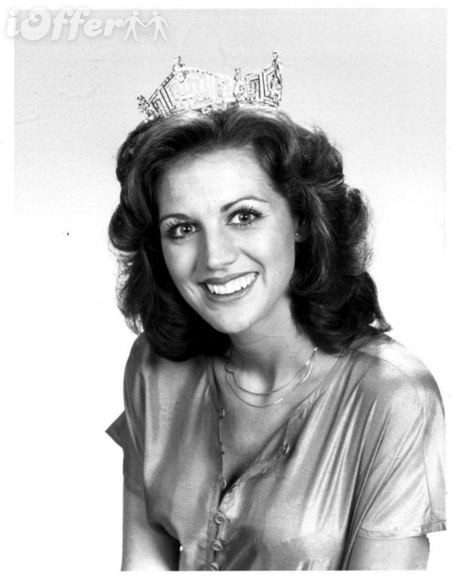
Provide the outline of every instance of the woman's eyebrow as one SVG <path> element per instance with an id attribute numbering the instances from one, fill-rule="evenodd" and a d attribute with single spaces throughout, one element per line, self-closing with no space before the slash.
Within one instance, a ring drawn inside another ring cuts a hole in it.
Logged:
<path id="1" fill-rule="evenodd" d="M 159 219 L 159 225 L 160 225 L 166 220 L 172 218 L 185 220 L 189 220 L 189 218 L 187 215 L 180 213 L 173 213 L 171 214 L 167 214 L 163 216 Z"/>
<path id="2" fill-rule="evenodd" d="M 250 196 L 244 196 L 226 204 L 221 207 L 221 212 L 225 212 L 227 211 L 233 206 L 242 201 L 251 200 L 255 200 L 264 203 L 269 203 L 269 201 L 253 195 L 248 195 Z"/>
<path id="3" fill-rule="evenodd" d="M 269 204 L 269 201 L 254 195 L 250 195 L 248 196 L 244 196 L 226 204 L 221 207 L 221 213 L 228 211 L 231 207 L 242 201 L 251 200 L 255 200 L 264 203 Z M 173 213 L 171 214 L 167 214 L 163 216 L 159 219 L 159 226 L 166 220 L 172 218 L 186 220 L 190 219 L 188 215 L 180 213 Z"/>

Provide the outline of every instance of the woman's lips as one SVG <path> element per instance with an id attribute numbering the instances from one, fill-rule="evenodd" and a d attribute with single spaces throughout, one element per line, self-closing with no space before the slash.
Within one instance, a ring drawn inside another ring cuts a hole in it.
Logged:
<path id="1" fill-rule="evenodd" d="M 235 297 L 240 297 L 248 292 L 254 283 L 257 277 L 257 273 L 251 271 L 250 273 L 234 276 L 227 277 L 219 280 L 214 278 L 206 280 L 203 285 L 204 286 L 209 297 L 218 301 L 225 300 Z"/>

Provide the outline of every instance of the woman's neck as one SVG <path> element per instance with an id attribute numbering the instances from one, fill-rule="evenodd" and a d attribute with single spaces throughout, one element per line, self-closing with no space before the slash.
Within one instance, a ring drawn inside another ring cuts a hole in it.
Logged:
<path id="1" fill-rule="evenodd" d="M 279 383 L 284 383 L 300 369 L 312 353 L 314 345 L 307 334 L 298 330 L 291 316 L 289 321 L 282 320 L 281 324 L 269 329 L 253 329 L 230 337 L 231 341 L 230 359 L 232 364 L 239 374 L 258 391 L 267 391 L 272 389 Z"/>

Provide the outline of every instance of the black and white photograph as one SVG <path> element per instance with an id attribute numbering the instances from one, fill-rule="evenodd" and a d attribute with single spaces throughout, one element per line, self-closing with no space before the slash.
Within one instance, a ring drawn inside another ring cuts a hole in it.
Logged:
<path id="1" fill-rule="evenodd" d="M 449 575 L 455 539 L 455 378 L 453 373 L 455 313 L 455 132 L 453 35 L 457 16 L 448 3 L 366 3 L 223 4 L 141 3 L 50 4 L 3 8 L 2 64 L 5 72 L 4 137 L 0 144 L 5 162 L 2 232 L 5 403 L 2 424 L 5 577 L 114 575 L 121 571 L 161 572 L 376 571 L 391 575 L 419 569 L 436 578 Z"/>

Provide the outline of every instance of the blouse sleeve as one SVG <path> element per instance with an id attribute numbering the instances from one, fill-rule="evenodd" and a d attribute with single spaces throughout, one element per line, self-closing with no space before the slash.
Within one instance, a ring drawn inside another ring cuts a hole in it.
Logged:
<path id="1" fill-rule="evenodd" d="M 423 535 L 429 532 L 445 529 L 443 460 L 444 438 L 444 415 L 441 397 L 433 377 L 427 372 L 422 372 L 415 379 L 396 371 L 379 390 L 381 396 L 372 404 L 373 428 L 369 434 L 367 448 L 368 452 L 358 500 L 359 521 L 356 532 L 360 536 L 376 539 L 391 539 Z"/>
<path id="2" fill-rule="evenodd" d="M 122 447 L 124 455 L 123 466 L 124 483 L 129 490 L 139 496 L 144 497 L 143 471 L 144 457 L 144 380 L 141 370 L 140 347 L 138 339 L 133 346 L 125 368 L 124 379 L 124 400 L 125 410 L 108 428 L 106 432 L 114 441 Z"/>

